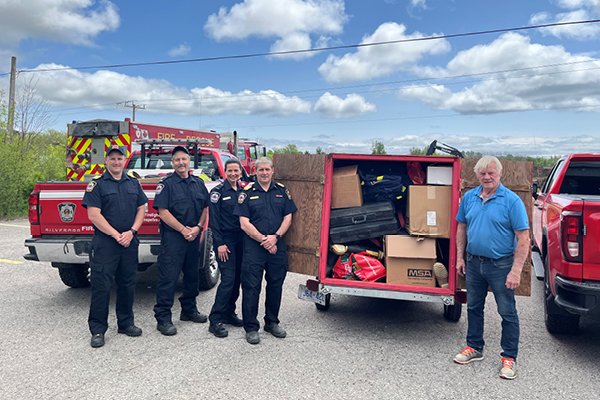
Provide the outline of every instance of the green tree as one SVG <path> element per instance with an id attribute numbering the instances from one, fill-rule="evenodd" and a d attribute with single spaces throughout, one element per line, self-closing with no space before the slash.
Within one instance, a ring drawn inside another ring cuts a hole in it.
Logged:
<path id="1" fill-rule="evenodd" d="M 321 147 L 317 147 L 315 151 L 315 154 L 325 154 L 325 152 Z"/>
<path id="2" fill-rule="evenodd" d="M 371 154 L 387 154 L 385 149 L 385 145 L 381 142 L 377 140 L 374 140 L 372 143 L 371 150 Z"/>
<path id="3" fill-rule="evenodd" d="M 303 152 L 298 149 L 296 144 L 289 144 L 281 148 L 278 148 L 272 149 L 268 151 L 267 156 L 268 157 L 272 159 L 274 154 L 303 154 Z"/>

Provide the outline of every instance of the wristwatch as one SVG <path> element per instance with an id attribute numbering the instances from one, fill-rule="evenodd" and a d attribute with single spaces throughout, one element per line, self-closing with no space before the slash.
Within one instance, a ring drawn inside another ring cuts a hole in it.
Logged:
<path id="1" fill-rule="evenodd" d="M 275 235 L 277 239 L 280 239 L 282 236 L 276 233 Z"/>
<path id="2" fill-rule="evenodd" d="M 134 236 L 137 235 L 138 231 L 136 229 L 132 228 L 130 230 Z"/>
<path id="3" fill-rule="evenodd" d="M 203 226 L 201 224 L 197 224 L 197 228 L 198 226 L 201 233 L 203 230 Z"/>

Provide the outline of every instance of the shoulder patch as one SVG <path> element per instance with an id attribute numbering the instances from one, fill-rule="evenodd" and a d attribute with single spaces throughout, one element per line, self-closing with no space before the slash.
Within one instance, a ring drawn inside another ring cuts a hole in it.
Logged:
<path id="1" fill-rule="evenodd" d="M 155 194 L 157 195 L 161 193 L 164 188 L 164 184 L 163 183 L 159 183 L 156 188 L 156 190 Z"/>
<path id="2" fill-rule="evenodd" d="M 239 194 L 238 199 L 238 204 L 243 204 L 244 201 L 247 196 L 247 193 L 243 192 Z"/>
<path id="3" fill-rule="evenodd" d="M 283 188 L 284 186 L 285 188 L 285 185 L 281 183 L 277 182 L 276 183 L 276 184 Z"/>
<path id="4" fill-rule="evenodd" d="M 255 182 L 251 182 L 247 184 L 244 188 L 244 190 L 249 190 L 253 187 L 254 183 Z"/>
<path id="5" fill-rule="evenodd" d="M 86 192 L 92 192 L 96 186 L 97 184 L 96 177 L 94 180 L 90 181 L 86 188 Z"/>
<path id="6" fill-rule="evenodd" d="M 292 200 L 291 193 L 290 195 L 289 188 L 288 190 L 286 187 L 285 192 L 289 200 Z"/>
<path id="7" fill-rule="evenodd" d="M 127 172 L 127 176 L 133 179 L 140 179 L 141 177 L 138 173 L 132 170 L 130 170 Z"/>
<path id="8" fill-rule="evenodd" d="M 210 195 L 210 201 L 213 203 L 218 203 L 219 199 L 221 195 L 222 194 L 218 191 L 213 190 Z"/>

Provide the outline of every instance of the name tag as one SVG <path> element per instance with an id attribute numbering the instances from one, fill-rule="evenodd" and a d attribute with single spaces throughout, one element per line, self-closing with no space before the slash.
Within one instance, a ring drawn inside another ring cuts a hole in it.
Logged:
<path id="1" fill-rule="evenodd" d="M 257 196 L 253 196 L 248 199 L 252 200 L 258 199 L 261 197 Z"/>
<path id="2" fill-rule="evenodd" d="M 228 197 L 223 197 L 222 200 L 227 200 L 231 199 L 231 196 L 226 196 Z"/>

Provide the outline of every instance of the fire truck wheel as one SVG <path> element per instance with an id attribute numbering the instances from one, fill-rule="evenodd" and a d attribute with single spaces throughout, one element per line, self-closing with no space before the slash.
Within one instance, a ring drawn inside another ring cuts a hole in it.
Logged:
<path id="1" fill-rule="evenodd" d="M 201 243 L 201 252 L 199 260 L 199 290 L 208 290 L 214 287 L 217 283 L 219 279 L 220 273 L 218 268 L 218 264 L 215 252 L 214 253 L 213 244 L 212 233 L 210 229 L 208 229 L 205 234 L 205 239 L 203 243 Z"/>
<path id="2" fill-rule="evenodd" d="M 461 316 L 462 310 L 462 304 L 460 303 L 456 303 L 452 305 L 444 305 L 444 318 L 449 321 L 451 322 L 455 322 L 459 321 Z"/>
<path id="3" fill-rule="evenodd" d="M 65 264 L 53 263 L 53 266 L 57 267 L 59 272 L 59 276 L 64 284 L 72 288 L 85 288 L 90 286 L 89 275 L 89 269 L 87 265 L 73 264 Z"/>

